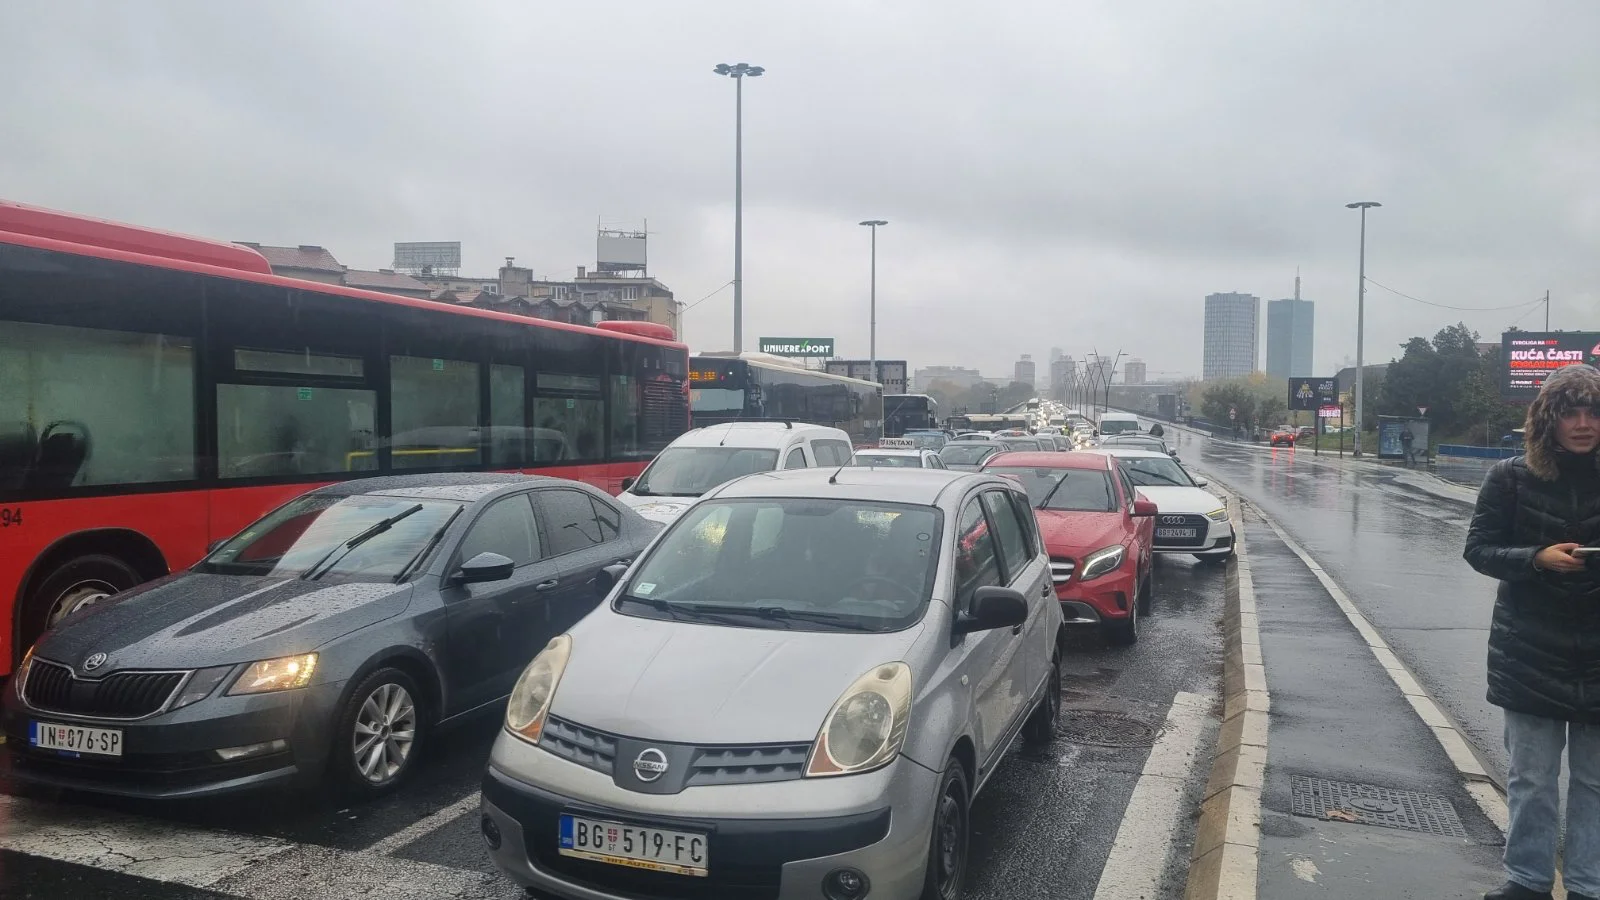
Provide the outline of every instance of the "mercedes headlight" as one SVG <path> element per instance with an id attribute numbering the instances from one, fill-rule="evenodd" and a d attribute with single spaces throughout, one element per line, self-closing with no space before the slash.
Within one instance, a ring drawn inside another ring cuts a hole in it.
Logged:
<path id="1" fill-rule="evenodd" d="M 805 773 L 806 777 L 822 777 L 867 772 L 889 764 L 899 755 L 906 736 L 912 697 L 912 678 L 909 666 L 903 662 L 892 662 L 877 666 L 856 680 L 832 707 L 811 750 Z"/>
<path id="2" fill-rule="evenodd" d="M 309 684 L 317 664 L 317 653 L 306 654 L 258 661 L 250 664 L 235 680 L 226 693 L 230 695 L 254 694 L 302 688 Z"/>
<path id="3" fill-rule="evenodd" d="M 572 641 L 569 635 L 564 634 L 554 637 L 529 664 L 517 681 L 510 696 L 505 717 L 505 728 L 514 735 L 532 744 L 538 744 L 558 684 L 570 657 Z"/>
<path id="4" fill-rule="evenodd" d="M 1214 522 L 1224 522 L 1228 520 L 1228 510 L 1224 507 L 1205 513 L 1207 518 Z"/>
<path id="5" fill-rule="evenodd" d="M 1115 571 L 1122 565 L 1126 556 L 1126 547 L 1119 545 L 1103 548 L 1088 555 L 1085 559 L 1080 576 L 1080 581 L 1088 581 Z"/>

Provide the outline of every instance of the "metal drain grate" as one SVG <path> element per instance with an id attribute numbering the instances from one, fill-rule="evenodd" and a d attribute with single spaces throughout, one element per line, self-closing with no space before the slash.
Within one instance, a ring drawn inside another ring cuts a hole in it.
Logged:
<path id="1" fill-rule="evenodd" d="M 1466 838 L 1466 833 L 1452 804 L 1441 796 L 1297 775 L 1291 778 L 1293 814 L 1333 821 L 1343 821 L 1416 831 L 1449 837 Z"/>
<path id="2" fill-rule="evenodd" d="M 1060 737 L 1070 742 L 1107 747 L 1137 747 L 1148 746 L 1154 743 L 1159 729 L 1155 726 L 1120 713 L 1100 710 L 1063 710 L 1061 724 L 1058 731 Z"/>

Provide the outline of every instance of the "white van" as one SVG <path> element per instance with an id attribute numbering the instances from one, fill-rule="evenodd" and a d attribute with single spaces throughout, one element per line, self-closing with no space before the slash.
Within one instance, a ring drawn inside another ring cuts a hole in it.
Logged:
<path id="1" fill-rule="evenodd" d="M 1110 435 L 1122 433 L 1138 433 L 1140 429 L 1137 416 L 1129 413 L 1111 412 L 1104 412 L 1100 418 L 1099 430 L 1102 435 Z"/>
<path id="2" fill-rule="evenodd" d="M 663 449 L 637 479 L 626 479 L 619 500 L 649 520 L 670 523 L 707 490 L 733 479 L 758 472 L 822 466 L 840 466 L 850 464 L 854 451 L 848 433 L 838 428 L 800 423 L 762 421 L 720 423 L 689 430 Z"/>

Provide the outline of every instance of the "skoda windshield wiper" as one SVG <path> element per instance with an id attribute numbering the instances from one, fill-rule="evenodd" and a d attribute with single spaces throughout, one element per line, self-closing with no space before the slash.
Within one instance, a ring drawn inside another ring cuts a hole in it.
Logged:
<path id="1" fill-rule="evenodd" d="M 369 540 L 387 531 L 400 521 L 423 509 L 424 505 L 419 502 L 404 510 L 375 523 L 341 544 L 336 545 L 308 569 L 301 577 L 306 580 L 317 580 L 357 547 Z"/>

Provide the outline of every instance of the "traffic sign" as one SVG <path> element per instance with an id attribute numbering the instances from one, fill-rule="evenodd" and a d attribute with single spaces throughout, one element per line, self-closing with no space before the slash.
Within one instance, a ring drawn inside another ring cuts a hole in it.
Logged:
<path id="1" fill-rule="evenodd" d="M 1237 420 L 1237 407 L 1230 407 L 1229 416 L 1230 420 Z"/>
<path id="2" fill-rule="evenodd" d="M 1425 416 L 1427 411 L 1428 407 L 1424 406 L 1417 407 L 1419 415 Z"/>

